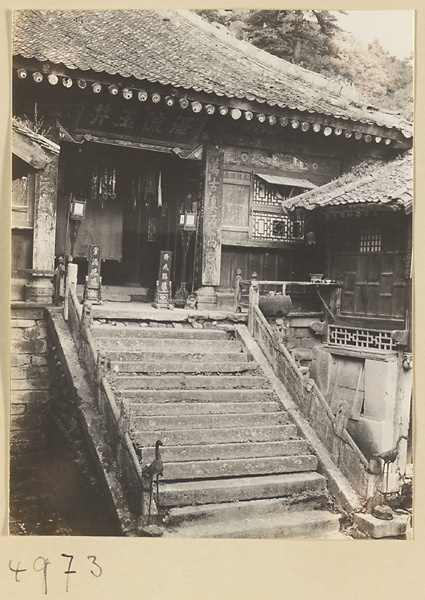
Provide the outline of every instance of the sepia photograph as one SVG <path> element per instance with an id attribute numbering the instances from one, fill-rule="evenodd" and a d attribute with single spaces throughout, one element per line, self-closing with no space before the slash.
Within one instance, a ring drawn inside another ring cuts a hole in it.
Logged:
<path id="1" fill-rule="evenodd" d="M 14 9 L 12 24 L 10 378 L 10 421 L 9 536 L 90 536 L 194 539 L 413 540 L 414 450 L 412 288 L 414 10 L 57 10 Z"/>

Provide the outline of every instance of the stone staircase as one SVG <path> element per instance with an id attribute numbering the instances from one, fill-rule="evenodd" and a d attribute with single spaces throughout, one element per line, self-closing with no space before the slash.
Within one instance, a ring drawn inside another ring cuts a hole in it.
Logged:
<path id="1" fill-rule="evenodd" d="M 326 479 L 317 472 L 317 459 L 307 442 L 300 437 L 288 414 L 283 409 L 273 388 L 232 331 L 170 323 L 154 326 L 136 322 L 130 325 L 93 323 L 92 329 L 98 348 L 106 356 L 111 384 L 118 398 L 126 405 L 130 418 L 131 438 L 142 448 L 142 464 L 149 464 L 154 459 L 154 444 L 159 438 L 163 443 L 164 476 L 160 481 L 160 511 L 165 517 L 167 536 L 184 537 L 339 537 L 339 516 L 325 510 L 328 499 Z"/>

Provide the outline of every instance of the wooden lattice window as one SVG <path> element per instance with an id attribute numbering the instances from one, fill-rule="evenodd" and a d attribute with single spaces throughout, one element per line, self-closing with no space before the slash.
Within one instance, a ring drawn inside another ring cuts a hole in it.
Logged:
<path id="1" fill-rule="evenodd" d="M 329 325 L 329 339 L 328 341 L 330 345 L 348 347 L 356 349 L 364 349 L 384 351 L 395 351 L 397 348 L 395 342 L 392 340 L 390 331 L 354 328 L 334 325 Z"/>
<path id="2" fill-rule="evenodd" d="M 382 243 L 382 233 L 380 228 L 366 228 L 361 231 L 360 240 L 360 252 L 380 252 Z"/>
<path id="3" fill-rule="evenodd" d="M 303 227 L 303 223 L 299 221 L 294 222 L 283 215 L 254 210 L 253 213 L 253 238 L 272 241 L 299 241 L 303 239 L 304 234 Z"/>

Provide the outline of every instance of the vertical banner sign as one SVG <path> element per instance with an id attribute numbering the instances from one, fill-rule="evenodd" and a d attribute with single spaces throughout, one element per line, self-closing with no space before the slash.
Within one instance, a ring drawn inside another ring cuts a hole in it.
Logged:
<path id="1" fill-rule="evenodd" d="M 160 254 L 159 276 L 156 287 L 155 298 L 153 305 L 156 308 L 172 308 L 172 301 L 171 303 L 172 294 L 170 277 L 171 273 L 171 269 L 172 253 L 169 251 L 161 251 Z"/>
<path id="2" fill-rule="evenodd" d="M 101 278 L 100 274 L 101 264 L 101 247 L 97 245 L 89 245 L 88 274 L 86 278 L 86 283 L 84 293 L 84 299 L 96 303 L 101 303 Z"/>
<path id="3" fill-rule="evenodd" d="M 207 150 L 206 157 L 206 170 L 204 204 L 203 227 L 203 254 L 202 277 L 202 285 L 220 285 L 221 257 L 221 232 L 222 210 L 223 182 L 223 154 L 218 147 L 212 146 Z"/>

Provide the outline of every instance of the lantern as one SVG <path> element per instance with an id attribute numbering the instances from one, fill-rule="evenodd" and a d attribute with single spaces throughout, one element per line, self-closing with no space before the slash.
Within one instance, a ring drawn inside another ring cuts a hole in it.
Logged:
<path id="1" fill-rule="evenodd" d="M 165 97 L 165 102 L 168 107 L 172 107 L 175 103 L 175 101 L 174 97 L 170 96 L 166 96 L 168 97 Z"/>
<path id="2" fill-rule="evenodd" d="M 27 71 L 24 69 L 18 69 L 17 74 L 20 79 L 25 79 L 27 76 Z"/>
<path id="3" fill-rule="evenodd" d="M 314 123 L 313 126 L 313 130 L 316 134 L 317 133 L 321 131 L 321 124 L 317 123 Z"/>
<path id="4" fill-rule="evenodd" d="M 307 132 L 309 130 L 310 126 L 311 125 L 307 122 L 303 122 L 301 125 L 301 128 L 303 132 Z"/>
<path id="5" fill-rule="evenodd" d="M 325 129 L 323 131 L 324 135 L 327 136 L 331 135 L 332 133 L 332 128 L 330 127 L 325 127 Z"/>
<path id="6" fill-rule="evenodd" d="M 244 114 L 245 118 L 247 121 L 251 121 L 252 120 L 254 115 L 253 114 L 251 111 L 246 111 Z"/>
<path id="7" fill-rule="evenodd" d="M 268 123 L 271 125 L 277 124 L 276 123 L 277 120 L 276 117 L 272 115 L 268 117 Z"/>
<path id="8" fill-rule="evenodd" d="M 79 79 L 77 82 L 78 87 L 81 89 L 85 89 L 87 86 L 87 81 L 83 79 Z"/>
<path id="9" fill-rule="evenodd" d="M 343 131 L 342 128 L 337 127 L 336 129 L 335 127 L 335 135 L 339 136 L 341 135 Z"/>
<path id="10" fill-rule="evenodd" d="M 93 92 L 97 94 L 101 92 L 102 86 L 100 83 L 94 83 L 93 82 L 92 87 Z"/>
<path id="11" fill-rule="evenodd" d="M 110 94 L 114 96 L 118 94 L 119 92 L 118 86 L 114 85 L 110 85 L 108 88 Z"/>
<path id="12" fill-rule="evenodd" d="M 84 219 L 86 207 L 86 201 L 73 198 L 71 202 L 69 218 L 75 221 L 80 221 Z"/>
<path id="13" fill-rule="evenodd" d="M 298 128 L 300 124 L 298 120 L 293 120 L 292 122 L 291 120 L 291 125 L 293 129 L 297 129 Z"/>
<path id="14" fill-rule="evenodd" d="M 52 74 L 51 74 L 49 75 L 48 76 L 48 82 L 52 85 L 56 85 L 58 82 L 58 77 L 56 75 Z"/>
<path id="15" fill-rule="evenodd" d="M 266 116 L 263 114 L 261 113 L 257 115 L 257 119 L 260 123 L 264 123 L 266 119 Z"/>
<path id="16" fill-rule="evenodd" d="M 382 137 L 378 136 L 375 136 L 375 141 L 377 144 L 381 142 L 382 141 Z"/>
<path id="17" fill-rule="evenodd" d="M 344 133 L 345 138 L 348 139 L 352 137 L 352 132 L 348 130 L 347 129 Z"/>
<path id="18" fill-rule="evenodd" d="M 288 125 L 289 121 L 287 117 L 281 117 L 279 121 L 281 126 L 284 127 L 286 127 Z"/>
<path id="19" fill-rule="evenodd" d="M 122 92 L 123 97 L 127 100 L 131 99 L 133 95 L 133 91 L 132 90 L 128 88 L 124 88 Z"/>
<path id="20" fill-rule="evenodd" d="M 40 83 L 43 79 L 43 75 L 39 72 L 35 72 L 34 74 L 33 72 L 33 79 L 36 83 Z"/>
<path id="21" fill-rule="evenodd" d="M 205 109 L 208 115 L 210 115 L 214 114 L 215 110 L 215 106 L 211 104 L 207 104 L 209 105 L 206 105 Z"/>
<path id="22" fill-rule="evenodd" d="M 181 98 L 179 101 L 180 108 L 185 109 L 187 109 L 189 105 L 189 102 L 187 98 Z"/>
<path id="23" fill-rule="evenodd" d="M 386 146 L 387 145 L 390 145 L 392 140 L 388 138 L 386 138 L 384 142 Z"/>
<path id="24" fill-rule="evenodd" d="M 242 115 L 242 112 L 238 109 L 236 108 L 231 110 L 231 116 L 234 120 L 238 120 Z"/>
<path id="25" fill-rule="evenodd" d="M 226 106 L 220 106 L 219 111 L 220 115 L 225 116 L 228 114 L 228 107 Z"/>
<path id="26" fill-rule="evenodd" d="M 372 139 L 372 136 L 371 135 L 367 135 L 364 137 L 364 141 L 367 143 L 370 143 Z"/>
<path id="27" fill-rule="evenodd" d="M 362 137 L 362 133 L 360 132 L 355 132 L 355 138 L 356 140 L 360 140 Z"/>
<path id="28" fill-rule="evenodd" d="M 148 95 L 146 91 L 144 90 L 139 90 L 138 93 L 138 100 L 142 102 L 144 102 L 148 99 Z"/>
<path id="29" fill-rule="evenodd" d="M 159 103 L 161 101 L 161 97 L 159 93 L 153 93 L 151 99 L 153 103 Z"/>

